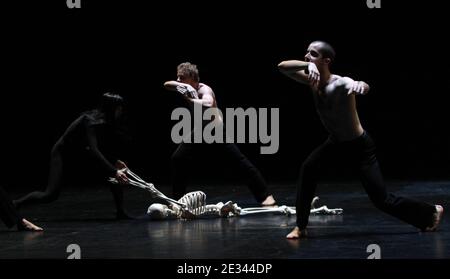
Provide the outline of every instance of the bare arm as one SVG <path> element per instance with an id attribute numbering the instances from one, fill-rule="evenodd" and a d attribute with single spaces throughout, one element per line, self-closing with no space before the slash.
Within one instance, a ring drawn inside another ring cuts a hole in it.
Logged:
<path id="1" fill-rule="evenodd" d="M 278 67 L 281 72 L 287 76 L 297 81 L 305 84 L 309 84 L 313 86 L 319 83 L 320 79 L 320 74 L 315 64 L 313 63 L 297 60 L 287 60 L 278 64 Z"/>
<path id="2" fill-rule="evenodd" d="M 190 95 L 194 97 L 194 96 L 197 92 L 193 87 L 188 84 L 179 82 L 177 81 L 168 81 L 164 83 L 165 90 L 166 89 L 170 91 L 178 92 L 183 95 Z"/>
<path id="3" fill-rule="evenodd" d="M 348 95 L 354 94 L 357 95 L 364 95 L 368 93 L 370 89 L 370 87 L 366 82 L 362 81 L 356 81 L 348 77 L 342 77 L 337 81 L 336 86 L 342 86 L 346 90 Z"/>
<path id="4" fill-rule="evenodd" d="M 163 84 L 165 88 L 170 91 L 174 91 L 178 92 L 183 95 L 185 99 L 191 103 L 195 104 L 199 104 L 206 107 L 212 107 L 214 104 L 214 94 L 211 88 L 205 85 L 201 85 L 198 91 L 194 89 L 191 85 L 175 81 L 168 81 Z"/>

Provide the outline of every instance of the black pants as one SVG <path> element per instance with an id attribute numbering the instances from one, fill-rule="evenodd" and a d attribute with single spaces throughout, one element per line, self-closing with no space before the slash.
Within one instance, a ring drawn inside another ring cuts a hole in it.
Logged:
<path id="1" fill-rule="evenodd" d="M 30 193 L 19 199 L 14 201 L 17 208 L 24 205 L 42 203 L 49 203 L 55 201 L 59 196 L 64 183 L 63 184 L 64 172 L 64 168 L 70 156 L 64 152 L 64 147 L 58 143 L 52 148 L 50 162 L 50 168 L 47 187 L 45 191 L 35 191 Z M 113 196 L 118 214 L 124 212 L 123 201 L 123 186 L 110 184 L 110 188 Z M 80 167 L 79 173 L 83 172 L 83 167 Z"/>
<path id="2" fill-rule="evenodd" d="M 1 186 L 0 188 L 0 219 L 4 222 L 6 226 L 10 228 L 14 226 L 15 225 L 20 224 L 23 218 L 17 211 L 13 205 L 11 200 L 7 194 Z"/>
<path id="3" fill-rule="evenodd" d="M 341 163 L 346 163 L 359 173 L 360 179 L 364 188 L 374 205 L 379 209 L 403 221 L 421 229 L 431 226 L 433 213 L 435 213 L 435 207 L 429 204 L 398 196 L 387 192 L 379 166 L 375 154 L 375 143 L 365 131 L 361 136 L 354 140 L 342 142 L 338 142 L 330 137 L 321 145 L 313 151 L 302 165 L 298 187 L 296 207 L 297 213 L 297 226 L 301 229 L 305 229 L 307 225 L 310 212 L 310 205 L 316 190 L 317 185 L 317 181 L 321 172 L 331 162 L 333 158 L 346 159 Z"/>
<path id="4" fill-rule="evenodd" d="M 235 144 L 227 143 L 200 144 L 190 143 L 181 143 L 173 154 L 172 157 L 172 169 L 173 197 L 177 199 L 181 198 L 186 192 L 186 179 L 194 168 L 190 164 L 189 159 L 192 159 L 200 150 L 204 152 L 206 151 L 208 155 L 205 161 L 208 165 L 213 164 L 219 159 L 229 159 L 229 161 L 235 168 L 239 172 L 239 176 L 243 179 L 248 186 L 251 192 L 259 203 L 263 201 L 269 196 L 267 184 L 259 171 L 241 152 Z"/>

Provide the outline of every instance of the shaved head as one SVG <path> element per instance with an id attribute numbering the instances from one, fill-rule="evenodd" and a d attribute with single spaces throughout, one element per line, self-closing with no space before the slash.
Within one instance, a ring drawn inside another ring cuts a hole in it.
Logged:
<path id="1" fill-rule="evenodd" d="M 310 44 L 310 45 L 314 45 L 313 44 L 317 46 L 318 50 L 323 57 L 324 58 L 328 58 L 332 61 L 330 63 L 334 62 L 336 54 L 334 49 L 329 43 L 322 41 L 315 41 Z"/>

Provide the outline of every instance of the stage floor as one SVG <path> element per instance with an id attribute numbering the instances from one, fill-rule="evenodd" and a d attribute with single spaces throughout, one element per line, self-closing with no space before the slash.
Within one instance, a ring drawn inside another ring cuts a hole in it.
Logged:
<path id="1" fill-rule="evenodd" d="M 270 214 L 228 218 L 217 218 L 188 221 L 175 220 L 163 221 L 150 221 L 145 217 L 146 210 L 153 201 L 148 193 L 138 189 L 127 187 L 125 191 L 126 206 L 129 212 L 139 218 L 135 220 L 114 221 L 114 206 L 109 189 L 98 186 L 90 188 L 66 187 L 57 201 L 47 205 L 39 205 L 21 209 L 22 214 L 45 229 L 44 233 L 15 232 L 0 224 L 0 259 L 34 258 L 50 258 L 63 259 L 68 257 L 67 247 L 71 244 L 77 244 L 81 250 L 81 258 L 110 259 L 115 258 L 190 259 L 327 259 L 366 259 L 373 253 L 366 250 L 371 243 L 379 246 L 381 258 L 435 259 L 450 258 L 450 234 L 449 213 L 445 214 L 439 231 L 434 233 L 420 233 L 414 228 L 379 211 L 371 204 L 362 187 L 355 183 L 325 183 L 318 186 L 319 203 L 330 208 L 340 207 L 344 209 L 343 215 L 331 216 L 310 216 L 309 238 L 298 240 L 288 240 L 284 238 L 295 225 L 295 216 L 290 216 Z M 388 182 L 388 188 L 394 193 L 433 203 L 440 203 L 449 211 L 450 181 L 412 182 Z M 188 190 L 203 190 L 207 195 L 208 204 L 231 200 L 243 207 L 257 206 L 245 186 L 223 185 L 192 188 Z M 271 186 L 279 205 L 295 205 L 295 185 L 285 184 Z M 165 193 L 170 193 L 170 188 L 166 186 L 156 186 Z M 11 197 L 17 197 L 20 193 L 12 192 Z"/>

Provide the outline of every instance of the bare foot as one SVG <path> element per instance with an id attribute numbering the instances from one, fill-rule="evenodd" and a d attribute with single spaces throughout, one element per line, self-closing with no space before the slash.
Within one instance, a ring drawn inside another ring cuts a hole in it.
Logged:
<path id="1" fill-rule="evenodd" d="M 436 211 L 433 215 L 433 223 L 431 227 L 428 227 L 423 230 L 423 231 L 427 232 L 431 232 L 436 231 L 439 224 L 441 222 L 444 210 L 442 206 L 440 205 L 435 205 Z"/>
<path id="2" fill-rule="evenodd" d="M 18 224 L 18 230 L 21 231 L 43 231 L 43 229 L 42 228 L 37 226 L 25 219 L 23 219 L 22 218 L 21 223 Z"/>
<path id="3" fill-rule="evenodd" d="M 276 202 L 272 195 L 270 195 L 260 204 L 263 206 L 272 206 L 276 205 Z"/>
<path id="4" fill-rule="evenodd" d="M 306 237 L 306 230 L 301 230 L 297 227 L 296 227 L 285 237 L 288 239 L 298 239 L 304 237 Z"/>

